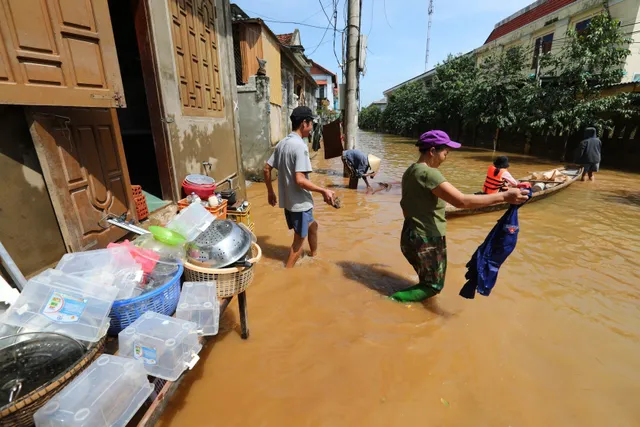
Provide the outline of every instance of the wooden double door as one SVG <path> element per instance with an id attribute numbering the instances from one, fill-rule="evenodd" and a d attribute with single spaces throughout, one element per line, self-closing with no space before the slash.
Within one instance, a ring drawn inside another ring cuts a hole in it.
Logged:
<path id="1" fill-rule="evenodd" d="M 124 215 L 131 220 L 135 211 L 127 166 L 124 155 L 115 109 L 31 107 L 26 110 L 31 133 L 67 250 L 71 252 L 102 248 L 126 235 L 126 231 L 110 225 L 105 220 L 108 215 Z"/>

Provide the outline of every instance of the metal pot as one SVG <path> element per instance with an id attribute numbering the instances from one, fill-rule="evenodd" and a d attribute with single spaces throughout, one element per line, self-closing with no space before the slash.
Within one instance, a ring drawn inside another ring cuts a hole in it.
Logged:
<path id="1" fill-rule="evenodd" d="M 192 242 L 187 245 L 187 256 L 189 261 L 196 264 L 202 265 L 208 268 L 221 268 L 233 265 L 239 262 L 240 265 L 248 267 L 252 265 L 246 261 L 246 257 L 250 250 L 252 241 L 252 234 L 234 222 L 229 220 L 216 220 Z"/>

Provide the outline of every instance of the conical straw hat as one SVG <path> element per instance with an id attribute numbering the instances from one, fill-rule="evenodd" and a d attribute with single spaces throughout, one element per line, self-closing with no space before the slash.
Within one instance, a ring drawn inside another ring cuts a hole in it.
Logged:
<path id="1" fill-rule="evenodd" d="M 381 162 L 381 159 L 373 155 L 369 154 L 368 157 L 369 165 L 373 172 L 377 173 L 379 170 Z"/>

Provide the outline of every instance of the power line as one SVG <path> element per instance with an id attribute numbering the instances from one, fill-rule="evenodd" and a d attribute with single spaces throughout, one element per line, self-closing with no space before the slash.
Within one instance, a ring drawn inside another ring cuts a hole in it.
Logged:
<path id="1" fill-rule="evenodd" d="M 330 27 L 331 26 L 327 26 L 323 35 L 319 43 L 315 48 L 309 55 L 310 56 L 312 56 L 318 49 L 323 43 L 325 37 Z"/>
<path id="2" fill-rule="evenodd" d="M 298 25 L 313 28 L 324 30 L 326 29 L 325 27 L 314 25 L 293 21 L 282 21 L 271 19 L 263 19 L 263 21 L 272 23 L 289 24 Z M 341 30 L 336 30 L 339 32 L 344 32 Z"/>
<path id="3" fill-rule="evenodd" d="M 300 22 L 306 22 L 310 19 L 314 17 L 320 13 L 324 8 L 325 7 L 329 5 L 329 3 L 326 4 L 328 5 L 323 5 L 323 7 L 315 12 L 313 14 L 306 18 L 302 21 Z M 330 0 L 330 3 L 333 3 L 333 0 Z"/>
<path id="4" fill-rule="evenodd" d="M 371 16 L 370 27 L 370 28 L 367 34 L 367 37 L 369 37 L 372 31 L 373 27 L 374 18 L 375 8 L 375 0 L 372 0 Z"/>
<path id="5" fill-rule="evenodd" d="M 318 0 L 322 8 L 322 12 L 323 12 L 326 18 L 329 23 L 329 26 L 333 26 L 335 30 L 335 26 L 332 23 L 330 18 L 323 6 L 321 0 Z M 335 0 L 332 0 L 332 3 L 334 11 L 335 12 L 336 7 Z"/>
<path id="6" fill-rule="evenodd" d="M 386 7 L 386 0 L 384 0 L 384 13 L 386 22 L 390 29 L 394 29 L 393 28 L 390 24 L 388 19 Z"/>

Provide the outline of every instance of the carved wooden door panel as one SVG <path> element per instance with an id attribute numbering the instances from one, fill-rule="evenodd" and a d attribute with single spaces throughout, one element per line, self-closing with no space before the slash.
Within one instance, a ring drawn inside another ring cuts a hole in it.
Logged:
<path id="1" fill-rule="evenodd" d="M 104 248 L 109 243 L 122 238 L 127 232 L 102 221 L 107 214 L 121 215 L 125 213 L 130 220 L 134 212 L 133 197 L 116 114 L 114 109 L 46 108 L 31 107 L 27 112 L 31 133 L 47 184 L 48 189 L 65 242 L 68 252 Z"/>
<path id="2" fill-rule="evenodd" d="M 0 0 L 0 104 L 47 105 L 93 107 L 125 107 L 125 102 L 107 0 Z"/>

